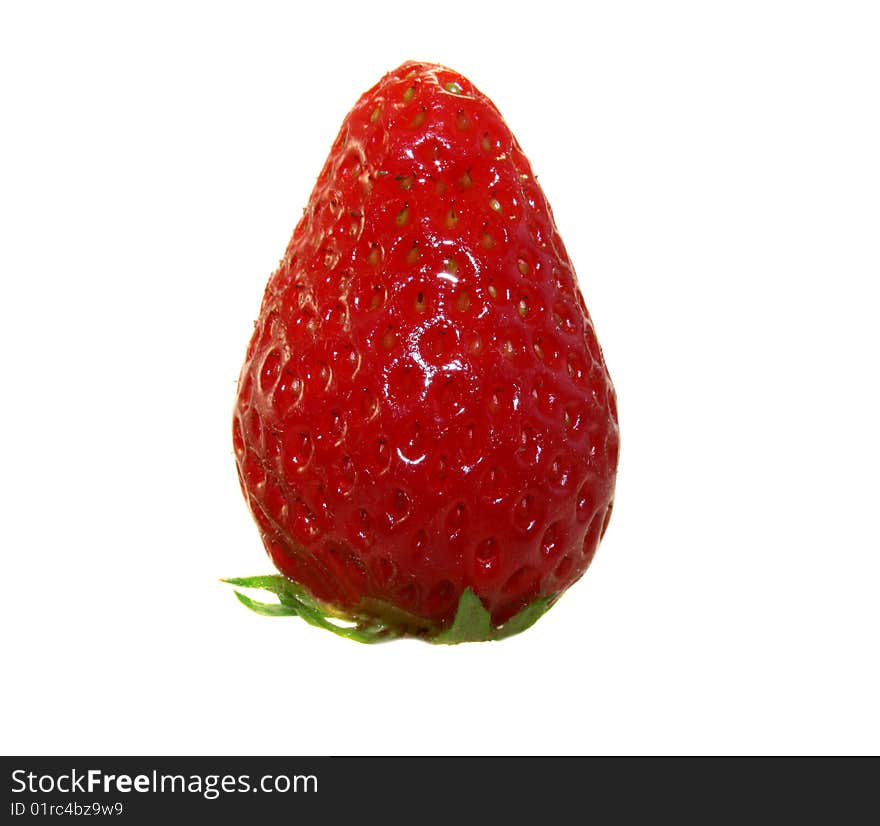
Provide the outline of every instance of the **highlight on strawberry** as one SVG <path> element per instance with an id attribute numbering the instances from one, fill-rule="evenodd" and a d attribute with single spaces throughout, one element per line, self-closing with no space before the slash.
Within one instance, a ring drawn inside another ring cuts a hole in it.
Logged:
<path id="1" fill-rule="evenodd" d="M 233 447 L 240 485 L 277 574 L 226 580 L 238 588 L 266 590 L 276 598 L 267 603 L 235 590 L 240 601 L 260 614 L 295 617 L 362 643 L 410 636 L 439 644 L 502 639 L 529 628 L 588 569 L 612 514 L 620 439 L 615 392 L 572 264 L 529 162 L 493 103 L 464 77 L 444 66 L 407 61 L 363 94 L 345 119 L 278 267 L 268 281 L 239 379 L 233 418 Z"/>

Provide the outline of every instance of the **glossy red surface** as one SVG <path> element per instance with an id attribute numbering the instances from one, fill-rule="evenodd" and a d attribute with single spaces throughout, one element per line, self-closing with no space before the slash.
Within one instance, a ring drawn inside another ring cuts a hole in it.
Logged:
<path id="1" fill-rule="evenodd" d="M 279 267 L 269 281 L 240 378 L 233 428 L 235 455 L 243 490 L 274 565 L 325 601 L 350 608 L 368 596 L 436 621 L 449 621 L 463 589 L 470 585 L 499 623 L 536 598 L 565 590 L 586 571 L 610 517 L 619 445 L 614 390 L 570 261 L 529 163 L 495 107 L 462 76 L 440 66 L 406 63 L 364 94 L 346 118 Z"/>

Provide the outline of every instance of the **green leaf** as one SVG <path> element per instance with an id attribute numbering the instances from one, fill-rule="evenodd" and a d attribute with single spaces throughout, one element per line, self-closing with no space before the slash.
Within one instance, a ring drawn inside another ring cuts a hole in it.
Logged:
<path id="1" fill-rule="evenodd" d="M 456 644 L 464 642 L 501 640 L 522 632 L 532 626 L 552 606 L 556 595 L 537 599 L 522 609 L 512 618 L 500 626 L 493 626 L 488 612 L 477 595 L 470 589 L 466 589 L 461 596 L 453 624 L 446 630 L 430 638 L 431 642 L 443 644 Z"/>
<path id="2" fill-rule="evenodd" d="M 264 616 L 297 616 L 297 611 L 293 607 L 277 603 L 265 603 L 256 601 L 238 591 L 234 591 L 235 595 L 241 603 L 253 611 Z"/>
<path id="3" fill-rule="evenodd" d="M 287 586 L 294 583 L 282 576 L 278 575 L 263 575 L 243 578 L 232 578 L 222 579 L 221 581 L 238 587 L 254 589 L 263 589 L 279 595 L 287 590 Z"/>
<path id="4" fill-rule="evenodd" d="M 221 581 L 240 587 L 265 590 L 277 595 L 279 603 L 268 603 L 258 602 L 237 591 L 234 592 L 239 601 L 252 610 L 264 616 L 298 616 L 306 622 L 343 637 L 364 643 L 373 643 L 391 639 L 399 635 L 395 629 L 374 618 L 367 618 L 339 616 L 337 612 L 324 608 L 300 585 L 279 575 L 267 575 L 242 578 L 229 578 Z M 350 621 L 352 625 L 339 625 L 330 618 Z"/>
<path id="5" fill-rule="evenodd" d="M 500 640 L 514 635 L 526 630 L 537 622 L 539 618 L 545 614 L 554 603 L 556 595 L 534 600 L 531 604 L 522 609 L 508 621 L 496 629 L 493 638 Z"/>
<path id="6" fill-rule="evenodd" d="M 444 644 L 456 644 L 469 641 L 484 641 L 490 639 L 492 631 L 490 615 L 479 598 L 469 587 L 461 595 L 453 624 L 445 631 L 431 638 L 432 642 Z"/>
<path id="7" fill-rule="evenodd" d="M 251 610 L 264 616 L 297 616 L 309 624 L 348 639 L 369 644 L 407 637 L 421 639 L 432 643 L 451 645 L 460 643 L 499 640 L 518 634 L 530 627 L 552 606 L 558 595 L 539 598 L 521 610 L 503 625 L 493 626 L 489 613 L 478 596 L 469 588 L 462 592 L 453 622 L 445 629 L 433 627 L 426 621 L 383 603 L 373 601 L 360 606 L 361 610 L 347 613 L 317 600 L 301 585 L 280 575 L 264 575 L 251 577 L 223 579 L 225 583 L 238 587 L 268 591 L 278 598 L 278 603 L 259 602 L 235 590 L 235 597 Z"/>

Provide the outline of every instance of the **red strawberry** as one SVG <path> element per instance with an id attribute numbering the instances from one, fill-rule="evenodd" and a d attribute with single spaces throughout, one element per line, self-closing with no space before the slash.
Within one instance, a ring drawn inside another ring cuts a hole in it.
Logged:
<path id="1" fill-rule="evenodd" d="M 295 614 L 337 630 L 325 615 L 354 619 L 360 626 L 347 634 L 365 640 L 409 632 L 443 642 L 501 637 L 528 626 L 586 571 L 608 523 L 612 508 L 619 443 L 614 391 L 571 263 L 531 166 L 494 105 L 465 78 L 444 66 L 406 62 L 364 94 L 346 118 L 278 268 L 269 281 L 240 377 L 233 427 L 234 449 L 241 485 L 273 563 L 284 576 L 230 581 L 275 591 L 281 603 L 268 605 L 239 598 L 262 612 Z"/>

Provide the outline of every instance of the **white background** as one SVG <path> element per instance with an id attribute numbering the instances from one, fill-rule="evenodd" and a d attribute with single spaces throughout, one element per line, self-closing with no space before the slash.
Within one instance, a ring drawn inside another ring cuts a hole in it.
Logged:
<path id="1" fill-rule="evenodd" d="M 0 235 L 2 382 L 2 750 L 8 754 L 860 754 L 880 752 L 880 599 L 877 282 L 880 275 L 880 33 L 877 5 L 869 2 L 443 3 L 4 3 L 0 15 Z M 361 92 L 408 57 L 441 62 L 462 72 L 495 101 L 534 164 L 578 271 L 619 395 L 622 447 L 615 518 L 591 570 L 532 631 L 502 643 L 438 648 L 410 641 L 368 648 L 293 621 L 247 613 L 218 578 L 271 571 L 235 477 L 229 426 L 237 376 L 265 282 L 281 255 L 342 118 Z"/>

